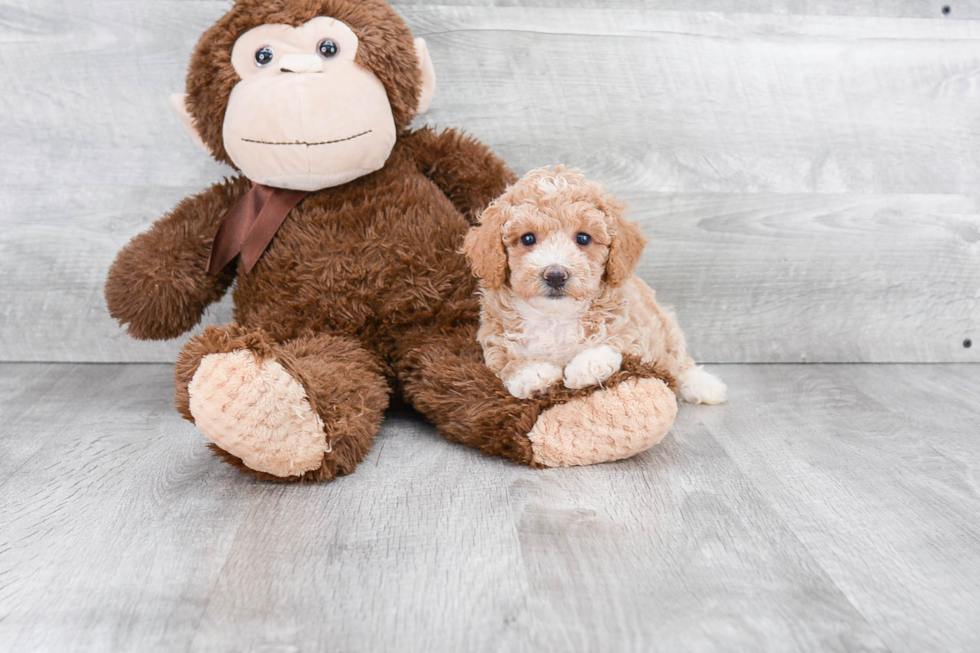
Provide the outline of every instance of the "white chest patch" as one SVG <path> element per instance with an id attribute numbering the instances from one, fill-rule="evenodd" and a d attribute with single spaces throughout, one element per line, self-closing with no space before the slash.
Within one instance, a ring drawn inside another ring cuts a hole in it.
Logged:
<path id="1" fill-rule="evenodd" d="M 510 334 L 512 339 L 518 343 L 520 354 L 530 357 L 539 358 L 563 366 L 582 350 L 585 342 L 585 333 L 582 321 L 583 306 L 571 299 L 554 300 L 542 298 L 543 305 L 539 306 L 521 302 L 518 306 L 523 322 L 519 333 Z"/>

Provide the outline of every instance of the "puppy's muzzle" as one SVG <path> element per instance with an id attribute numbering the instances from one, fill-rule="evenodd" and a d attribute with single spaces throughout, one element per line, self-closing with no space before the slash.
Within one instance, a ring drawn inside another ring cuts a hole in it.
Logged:
<path id="1" fill-rule="evenodd" d="M 568 280 L 569 274 L 567 270 L 558 266 L 550 266 L 545 271 L 543 275 L 544 280 L 548 287 L 555 290 L 558 290 L 563 288 Z"/>

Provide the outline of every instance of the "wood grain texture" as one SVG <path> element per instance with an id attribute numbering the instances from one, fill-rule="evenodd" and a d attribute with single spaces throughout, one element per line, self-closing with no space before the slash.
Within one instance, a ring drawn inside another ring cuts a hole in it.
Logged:
<path id="1" fill-rule="evenodd" d="M 586 468 L 534 472 L 444 441 L 412 414 L 392 413 L 372 454 L 353 476 L 325 486 L 285 487 L 255 483 L 209 457 L 197 430 L 176 418 L 166 399 L 171 370 L 160 365 L 86 366 L 0 365 L 0 650 L 117 651 L 192 650 L 505 651 L 973 651 L 980 647 L 976 606 L 980 605 L 980 526 L 976 524 L 980 366 L 723 366 L 715 369 L 729 384 L 733 401 L 724 407 L 683 406 L 673 434 L 658 448 L 629 461 Z"/>
<path id="2" fill-rule="evenodd" d="M 428 39 L 441 84 L 428 123 L 468 128 L 504 156 L 519 171 L 557 161 L 579 166 L 642 209 L 677 211 L 644 219 L 651 235 L 664 238 L 652 246 L 641 272 L 677 307 L 697 356 L 705 360 L 738 362 L 855 361 L 980 361 L 980 348 L 963 349 L 964 338 L 979 339 L 980 239 L 976 207 L 980 176 L 976 118 L 980 113 L 980 22 L 968 20 L 970 8 L 956 4 L 947 18 L 930 2 L 869 3 L 705 0 L 681 8 L 668 1 L 597 4 L 584 0 L 564 10 L 545 0 L 518 7 L 477 1 L 448 4 L 398 3 L 414 31 Z M 7 154 L 0 165 L 0 361 L 171 361 L 181 343 L 139 343 L 129 340 L 107 316 L 101 295 L 105 272 L 117 249 L 176 202 L 230 172 L 198 153 L 170 113 L 166 97 L 181 88 L 189 54 L 200 33 L 228 6 L 223 0 L 109 0 L 81 3 L 64 0 L 0 1 L 0 139 Z M 206 318 L 220 324 L 231 317 L 227 301 Z"/>
<path id="3" fill-rule="evenodd" d="M 0 371 L 3 424 L 0 428 L 0 628 L 0 650 L 63 651 L 144 650 L 136 641 L 158 650 L 179 650 L 186 646 L 186 629 L 199 621 L 209 590 L 219 573 L 254 488 L 228 483 L 226 470 L 211 465 L 211 456 L 182 429 L 167 401 L 172 382 L 165 367 L 117 366 L 4 366 Z"/>
<path id="4" fill-rule="evenodd" d="M 658 290 L 660 301 L 675 307 L 696 358 L 711 362 L 980 361 L 980 347 L 964 348 L 964 339 L 980 340 L 980 200 L 975 196 L 776 195 L 695 194 L 621 192 L 651 240 L 638 273 Z M 35 227 L 59 200 L 10 192 L 29 221 L 8 231 L 10 246 L 0 245 L 0 261 L 23 260 L 23 246 L 44 237 L 51 249 L 64 253 L 38 263 L 57 280 L 40 287 L 38 268 L 25 264 L 9 269 L 3 282 L 7 297 L 0 349 L 7 359 L 89 361 L 125 359 L 165 362 L 172 360 L 183 340 L 160 344 L 133 341 L 110 320 L 101 297 L 105 270 L 127 237 L 112 232 L 134 233 L 141 229 L 141 218 L 115 215 L 115 207 L 139 201 L 162 212 L 186 190 L 143 188 L 91 189 L 83 194 L 90 205 L 83 221 L 70 221 L 55 230 Z M 205 323 L 223 323 L 232 319 L 229 297 L 209 311 Z"/>
<path id="5" fill-rule="evenodd" d="M 730 13 L 752 13 L 786 15 L 818 15 L 924 18 L 947 20 L 980 18 L 980 6 L 969 2 L 942 0 L 643 0 L 641 4 L 638 0 L 452 0 L 435 3 L 430 0 L 389 0 L 390 4 L 400 8 L 415 6 L 440 5 L 494 7 L 542 7 L 572 9 L 587 8 L 597 8 L 634 9 L 640 6 L 645 10 L 658 11 L 687 11 Z"/>
<path id="6" fill-rule="evenodd" d="M 498 7 L 491 10 L 476 8 L 405 8 L 415 31 L 429 40 L 443 89 L 427 119 L 440 124 L 466 115 L 466 126 L 488 140 L 520 170 L 558 161 L 579 165 L 617 188 L 683 192 L 974 193 L 980 173 L 974 126 L 980 91 L 976 81 L 980 60 L 980 22 L 880 18 L 655 12 L 635 10 L 580 9 L 575 11 Z"/>
<path id="7" fill-rule="evenodd" d="M 698 427 L 717 438 L 728 455 L 874 629 L 891 651 L 976 651 L 980 643 L 980 525 L 975 518 L 980 510 L 980 484 L 976 472 L 980 457 L 977 425 L 980 421 L 980 369 L 976 366 L 926 366 L 904 367 L 858 366 L 749 366 L 725 370 L 735 404 L 715 413 L 703 413 Z M 680 419 L 679 432 L 684 434 L 695 414 L 692 410 Z"/>
<path id="8" fill-rule="evenodd" d="M 696 358 L 716 362 L 831 362 L 980 361 L 980 347 L 965 348 L 963 342 L 980 334 L 980 201 L 976 196 L 774 195 L 623 193 L 648 236 L 652 238 L 637 273 L 658 290 L 658 300 L 675 306 Z"/>

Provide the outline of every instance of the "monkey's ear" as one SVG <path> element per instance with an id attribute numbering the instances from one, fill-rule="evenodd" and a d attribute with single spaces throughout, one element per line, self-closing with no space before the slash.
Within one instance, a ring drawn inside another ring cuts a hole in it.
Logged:
<path id="1" fill-rule="evenodd" d="M 191 137 L 196 146 L 211 157 L 212 155 L 211 151 L 204 142 L 199 133 L 187 108 L 187 95 L 182 93 L 175 93 L 169 97 L 170 104 L 182 125 Z"/>
<path id="2" fill-rule="evenodd" d="M 422 84 L 417 111 L 417 115 L 425 114 L 429 109 L 436 89 L 436 76 L 434 68 L 425 40 L 422 38 L 415 38 L 415 46 L 420 68 L 422 75 Z"/>

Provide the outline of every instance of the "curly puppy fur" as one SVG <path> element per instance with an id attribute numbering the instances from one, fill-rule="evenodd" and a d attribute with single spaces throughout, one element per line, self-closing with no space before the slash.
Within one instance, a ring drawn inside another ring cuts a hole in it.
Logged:
<path id="1" fill-rule="evenodd" d="M 545 392 L 557 382 L 574 389 L 604 383 L 620 366 L 623 354 L 659 365 L 681 398 L 696 403 L 719 403 L 725 400 L 725 386 L 695 365 L 673 312 L 657 304 L 654 291 L 633 273 L 646 242 L 638 225 L 625 219 L 625 206 L 579 172 L 561 166 L 531 171 L 486 209 L 480 226 L 469 231 L 464 247 L 475 272 L 482 278 L 480 339 L 488 367 L 499 375 L 512 394 L 521 398 Z"/>
<path id="2" fill-rule="evenodd" d="M 252 183 L 241 175 L 185 200 L 123 249 L 110 269 L 105 292 L 110 313 L 137 339 L 173 339 L 198 324 L 206 308 L 234 285 L 235 325 L 209 328 L 186 344 L 175 368 L 177 411 L 192 422 L 190 389 L 204 357 L 236 354 L 236 365 L 276 371 L 278 384 L 283 369 L 303 387 L 290 396 L 305 398 L 324 428 L 323 464 L 300 474 L 281 476 L 257 470 L 223 448 L 213 447 L 219 457 L 250 475 L 270 481 L 326 481 L 352 472 L 371 446 L 394 388 L 451 439 L 518 462 L 539 466 L 529 434 L 547 409 L 575 400 L 587 404 L 594 389 L 564 390 L 523 403 L 510 396 L 484 364 L 475 336 L 479 317 L 477 282 L 460 250 L 466 233 L 486 206 L 517 179 L 501 160 L 479 142 L 455 131 L 409 130 L 407 126 L 420 100 L 420 75 L 413 37 L 397 14 L 379 0 L 240 0 L 202 37 L 192 59 L 187 85 L 188 107 L 198 131 L 217 160 L 230 163 L 221 135 L 229 96 L 238 79 L 229 59 L 234 42 L 246 31 L 266 23 L 302 24 L 316 16 L 332 16 L 346 23 L 360 39 L 357 62 L 374 72 L 385 86 L 400 135 L 384 168 L 351 182 L 311 194 L 291 212 L 266 251 L 248 275 L 231 264 L 217 277 L 205 272 L 215 232 L 228 210 L 248 192 Z M 608 388 L 626 380 L 658 384 L 662 370 L 627 357 L 620 372 L 605 381 Z M 673 413 L 649 414 L 655 430 L 669 429 Z"/>

